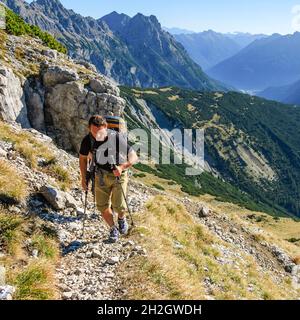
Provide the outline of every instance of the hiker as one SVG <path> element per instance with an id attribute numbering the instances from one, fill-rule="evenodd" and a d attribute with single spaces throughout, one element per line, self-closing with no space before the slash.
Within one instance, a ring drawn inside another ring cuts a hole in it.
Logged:
<path id="1" fill-rule="evenodd" d="M 138 157 L 134 149 L 129 146 L 124 136 L 118 132 L 108 129 L 106 119 L 99 115 L 95 115 L 90 118 L 88 126 L 90 132 L 82 141 L 80 149 L 80 167 L 82 182 L 82 187 L 85 192 L 87 190 L 86 177 L 89 159 L 93 158 L 96 164 L 95 183 L 95 193 L 97 209 L 101 212 L 102 216 L 110 228 L 109 241 L 114 242 L 118 241 L 120 234 L 126 235 L 128 232 L 128 225 L 126 217 L 126 200 L 124 197 L 122 187 L 126 196 L 128 181 L 128 173 L 127 169 L 138 161 Z M 113 217 L 113 210 L 118 216 L 118 226 L 116 226 Z"/>

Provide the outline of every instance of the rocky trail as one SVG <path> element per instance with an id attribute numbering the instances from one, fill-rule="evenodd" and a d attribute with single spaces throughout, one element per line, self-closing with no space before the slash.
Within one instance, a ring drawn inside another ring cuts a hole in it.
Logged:
<path id="1" fill-rule="evenodd" d="M 98 213 L 94 214 L 93 202 L 91 201 L 88 206 L 88 215 L 85 224 L 85 234 L 83 239 L 82 234 L 83 216 L 81 215 L 81 219 L 75 217 L 64 223 L 60 223 L 61 218 L 57 218 L 54 223 L 59 231 L 59 238 L 61 243 L 62 253 L 61 263 L 57 269 L 57 276 L 60 290 L 62 295 L 62 299 L 77 299 L 110 300 L 117 299 L 120 295 L 124 294 L 124 288 L 120 288 L 120 284 L 116 275 L 116 270 L 120 264 L 134 255 L 139 254 L 146 255 L 145 250 L 137 244 L 130 240 L 130 236 L 122 237 L 118 243 L 112 244 L 107 241 L 107 238 L 109 230 L 105 223 Z M 150 195 L 145 188 L 141 189 L 141 187 L 132 182 L 129 187 L 129 205 L 132 211 L 141 213 L 144 205 Z M 69 214 L 64 212 L 64 216 Z"/>

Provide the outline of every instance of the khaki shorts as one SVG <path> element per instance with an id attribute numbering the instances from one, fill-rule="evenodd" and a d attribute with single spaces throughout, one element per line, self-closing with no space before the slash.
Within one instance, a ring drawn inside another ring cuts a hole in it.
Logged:
<path id="1" fill-rule="evenodd" d="M 127 192 L 128 180 L 128 172 L 124 171 L 120 178 L 120 184 L 116 179 L 113 173 L 103 172 L 103 178 L 104 186 L 101 186 L 100 181 L 101 183 L 100 174 L 98 173 L 96 174 L 95 181 L 95 188 L 97 209 L 102 213 L 111 206 L 116 213 L 120 213 L 126 211 L 126 203 L 122 191 L 122 187 L 126 196 Z"/>

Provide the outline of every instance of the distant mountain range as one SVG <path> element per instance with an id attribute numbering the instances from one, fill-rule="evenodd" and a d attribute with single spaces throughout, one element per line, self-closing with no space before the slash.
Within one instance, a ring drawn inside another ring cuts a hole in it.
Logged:
<path id="1" fill-rule="evenodd" d="M 235 55 L 220 63 L 207 71 L 210 76 L 243 90 L 257 91 L 261 91 L 269 87 L 278 86 L 284 86 L 297 81 L 300 77 L 300 33 L 297 32 L 292 35 L 286 35 L 274 34 L 268 37 L 256 40 Z"/>
<path id="2" fill-rule="evenodd" d="M 185 48 L 193 59 L 205 70 L 228 58 L 232 56 L 236 53 L 241 49 L 239 45 L 233 40 L 227 37 L 220 33 L 217 33 L 211 30 L 205 32 L 190 34 L 180 34 L 174 35 L 177 41 L 181 43 Z"/>
<path id="3" fill-rule="evenodd" d="M 68 48 L 71 57 L 92 62 L 100 72 L 112 78 L 119 83 L 131 86 L 153 87 L 173 85 L 200 90 L 227 90 L 226 86 L 208 77 L 202 70 L 189 56 L 185 49 L 168 32 L 164 31 L 155 16 L 147 17 L 141 14 L 131 17 L 114 12 L 98 20 L 88 17 L 84 17 L 64 7 L 59 0 L 38 0 L 29 4 L 22 0 L 1 0 L 4 4 L 23 17 L 26 22 L 33 24 L 52 34 Z"/>
<path id="4" fill-rule="evenodd" d="M 190 34 L 175 34 L 174 36 L 178 42 L 180 42 L 185 48 L 193 59 L 205 70 L 206 70 L 227 59 L 233 56 L 241 50 L 250 43 L 257 39 L 264 37 L 264 35 L 253 35 L 245 33 L 236 33 L 228 34 L 218 33 L 212 30 L 202 32 Z"/>
<path id="5" fill-rule="evenodd" d="M 197 32 L 195 32 L 190 30 L 178 28 L 173 27 L 175 28 L 173 28 L 163 27 L 163 29 L 173 35 L 182 34 L 193 34 Z"/>
<path id="6" fill-rule="evenodd" d="M 241 47 L 241 49 L 247 46 L 256 40 L 268 37 L 268 35 L 262 34 L 255 34 L 240 32 L 235 32 L 233 33 L 225 33 L 224 35 L 233 40 Z"/>
<path id="7" fill-rule="evenodd" d="M 258 95 L 265 98 L 278 101 L 281 102 L 291 104 L 296 104 L 300 105 L 300 80 L 290 85 L 279 87 L 271 87 L 259 93 Z"/>

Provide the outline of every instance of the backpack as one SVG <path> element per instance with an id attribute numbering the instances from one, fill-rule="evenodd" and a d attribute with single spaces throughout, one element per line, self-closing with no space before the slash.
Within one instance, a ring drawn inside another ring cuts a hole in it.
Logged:
<path id="1" fill-rule="evenodd" d="M 105 119 L 107 123 L 109 129 L 122 133 L 126 133 L 127 131 L 127 127 L 126 122 L 122 117 L 116 116 L 105 116 Z"/>

